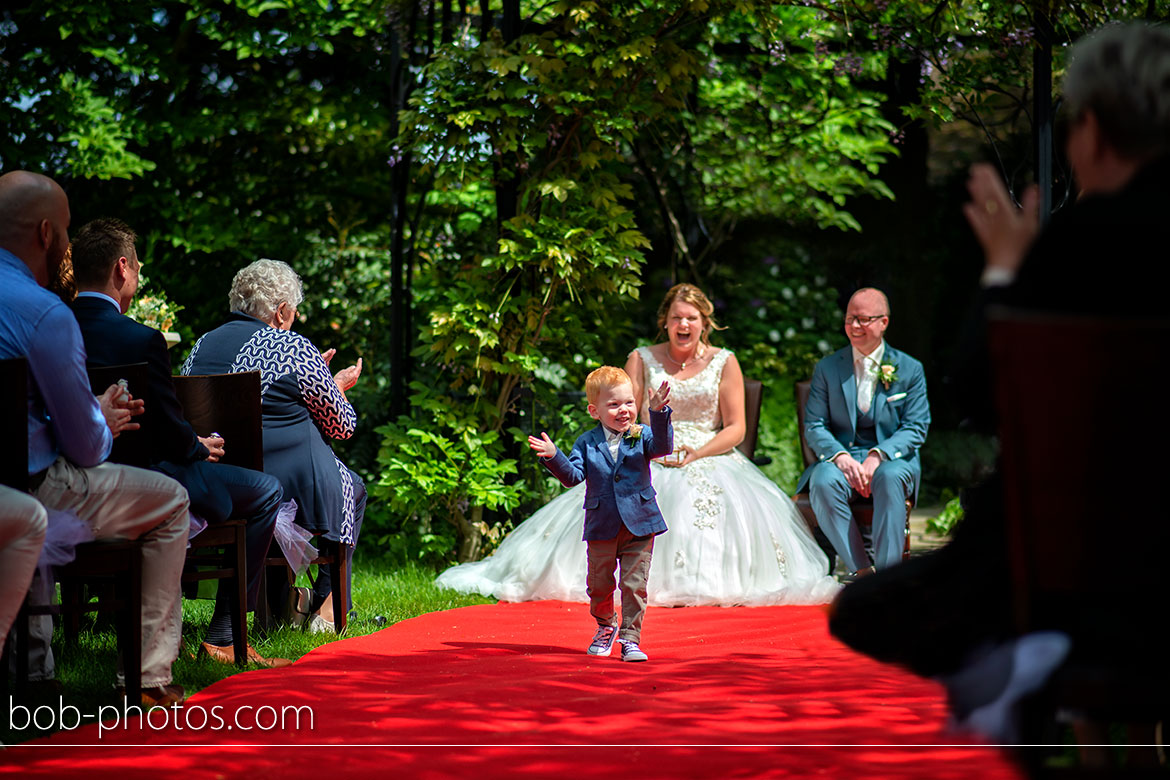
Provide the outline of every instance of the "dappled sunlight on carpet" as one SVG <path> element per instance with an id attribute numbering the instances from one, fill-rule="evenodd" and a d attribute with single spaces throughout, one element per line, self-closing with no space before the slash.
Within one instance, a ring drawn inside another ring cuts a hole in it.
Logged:
<path id="1" fill-rule="evenodd" d="M 876 777 L 937 778 L 1010 778 L 1018 775 L 996 749 L 958 745 L 942 730 L 946 712 L 941 687 L 858 655 L 829 637 L 822 607 L 700 608 L 649 608 L 642 638 L 650 663 L 622 664 L 617 657 L 593 658 L 582 652 L 594 629 L 584 605 L 535 602 L 478 606 L 424 615 L 370 635 L 324 645 L 285 670 L 257 670 L 227 678 L 190 698 L 188 710 L 219 708 L 226 721 L 246 707 L 271 707 L 265 726 L 285 707 L 312 707 L 312 729 L 302 712 L 300 728 L 238 730 L 119 728 L 100 735 L 93 725 L 0 754 L 0 775 L 49 776 L 66 771 L 96 777 L 127 777 L 147 767 L 204 779 L 271 772 L 284 778 L 404 770 L 416 776 L 608 776 L 619 765 L 644 777 L 793 777 L 864 772 Z M 270 747 L 294 743 L 369 746 L 352 749 Z M 198 749 L 132 747 L 143 745 L 215 746 L 214 753 Z"/>

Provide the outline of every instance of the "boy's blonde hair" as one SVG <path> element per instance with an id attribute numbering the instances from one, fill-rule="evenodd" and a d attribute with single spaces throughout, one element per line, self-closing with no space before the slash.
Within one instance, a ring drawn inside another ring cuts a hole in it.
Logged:
<path id="1" fill-rule="evenodd" d="M 603 366 L 589 373 L 586 379 L 585 388 L 588 404 L 596 404 L 602 389 L 609 389 L 624 384 L 632 385 L 632 381 L 627 373 L 621 368 L 610 366 Z"/>

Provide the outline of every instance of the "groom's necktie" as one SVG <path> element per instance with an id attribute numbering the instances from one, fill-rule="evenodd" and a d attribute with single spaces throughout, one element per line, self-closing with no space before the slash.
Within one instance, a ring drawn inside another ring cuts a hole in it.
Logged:
<path id="1" fill-rule="evenodd" d="M 857 408 L 860 413 L 864 414 L 868 413 L 871 407 L 876 383 L 876 375 L 870 370 L 869 363 L 873 362 L 869 356 L 864 356 L 855 362 L 855 375 L 857 387 Z"/>

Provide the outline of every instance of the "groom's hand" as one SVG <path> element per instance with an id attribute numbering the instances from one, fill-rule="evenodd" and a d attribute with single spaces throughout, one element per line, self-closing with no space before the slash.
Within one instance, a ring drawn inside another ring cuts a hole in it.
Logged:
<path id="1" fill-rule="evenodd" d="M 871 452 L 860 465 L 863 487 L 865 489 L 857 491 L 864 497 L 869 498 L 872 493 L 872 486 L 873 476 L 877 469 L 881 465 L 882 459 L 877 453 Z"/>
<path id="2" fill-rule="evenodd" d="M 862 464 L 856 461 L 848 452 L 839 455 L 834 462 L 845 476 L 850 486 L 860 494 L 869 496 L 867 483 L 863 478 L 863 469 Z"/>

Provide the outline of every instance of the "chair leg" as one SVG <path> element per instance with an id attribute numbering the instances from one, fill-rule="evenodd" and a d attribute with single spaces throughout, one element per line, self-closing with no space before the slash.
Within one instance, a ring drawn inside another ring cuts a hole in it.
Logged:
<path id="1" fill-rule="evenodd" d="M 14 687 L 17 692 L 22 691 L 28 686 L 31 625 L 30 602 L 27 593 L 21 608 L 14 623 L 16 666 Z M 3 672 L 7 680 L 9 667 L 6 661 L 3 667 Z"/>
<path id="2" fill-rule="evenodd" d="M 247 664 L 247 574 L 245 553 L 246 543 L 244 526 L 240 524 L 235 536 L 235 551 L 237 576 L 228 580 L 227 584 L 234 586 L 235 590 L 235 596 L 233 608 L 233 640 L 235 660 L 236 664 L 241 667 Z"/>
<path id="3" fill-rule="evenodd" d="M 124 586 L 126 591 L 122 610 L 124 629 L 119 633 L 123 663 L 123 669 L 127 702 L 136 705 L 141 701 L 142 679 L 142 554 L 140 548 L 133 551 L 129 558 L 129 573 Z"/>
<path id="4" fill-rule="evenodd" d="M 903 560 L 908 560 L 911 555 L 911 524 L 910 522 L 913 505 L 908 499 L 906 502 L 906 517 L 904 533 L 904 541 Z"/>
<path id="5" fill-rule="evenodd" d="M 71 644 L 77 644 L 80 632 L 80 619 L 82 611 L 83 597 L 83 591 L 84 587 L 79 581 L 70 579 L 61 581 L 61 599 L 62 621 L 65 637 L 65 641 Z"/>
<path id="6" fill-rule="evenodd" d="M 330 564 L 331 588 L 333 599 L 334 621 L 335 630 L 338 637 L 342 635 L 347 625 L 348 601 L 347 585 L 348 581 L 348 555 L 349 545 L 337 542 L 334 559 Z"/>

